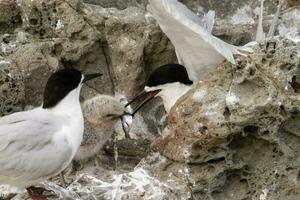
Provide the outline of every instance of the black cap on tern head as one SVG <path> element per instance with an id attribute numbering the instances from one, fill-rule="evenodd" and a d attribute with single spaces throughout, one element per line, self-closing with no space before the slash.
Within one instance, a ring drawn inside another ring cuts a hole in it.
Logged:
<path id="1" fill-rule="evenodd" d="M 193 83 L 189 78 L 185 67 L 179 64 L 167 64 L 162 66 L 161 66 L 152 72 L 148 80 L 147 85 L 147 86 L 152 87 L 169 83 L 179 82 L 188 85 L 192 85 Z"/>
<path id="2" fill-rule="evenodd" d="M 194 83 L 189 79 L 188 74 L 184 66 L 177 64 L 168 64 L 160 67 L 155 70 L 151 74 L 149 78 L 146 86 L 151 87 L 153 87 L 169 83 L 173 83 L 178 82 L 187 85 L 191 85 Z M 133 98 L 125 107 L 130 105 L 135 102 L 139 102 L 135 108 L 132 114 L 133 115 L 139 110 L 148 102 L 152 99 L 163 90 L 161 89 L 156 89 L 147 92 L 143 91 Z"/>
<path id="3" fill-rule="evenodd" d="M 101 75 L 102 74 L 93 74 L 87 75 L 83 81 L 82 80 L 83 76 L 81 72 L 75 69 L 64 69 L 58 71 L 51 75 L 51 77 L 49 78 L 44 91 L 43 106 L 43 108 L 50 108 L 55 106 L 59 102 L 70 92 L 74 89 L 78 87 L 81 82 L 81 81 L 84 82 L 87 76 L 89 80 L 95 78 Z"/>

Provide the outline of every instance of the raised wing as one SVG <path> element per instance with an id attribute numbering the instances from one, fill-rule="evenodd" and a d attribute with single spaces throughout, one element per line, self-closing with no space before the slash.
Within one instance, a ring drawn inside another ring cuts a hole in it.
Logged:
<path id="1" fill-rule="evenodd" d="M 237 47 L 227 43 L 213 36 L 211 32 L 214 22 L 213 18 L 215 14 L 211 11 L 205 16 L 205 20 L 201 19 L 187 8 L 187 7 L 176 0 L 149 0 L 150 4 L 147 9 L 157 21 L 163 31 L 168 37 L 174 45 L 179 62 L 185 66 L 191 80 L 196 81 L 200 80 L 208 73 L 214 70 L 216 66 L 226 59 L 232 63 L 236 63 L 233 56 L 235 54 L 242 54 L 241 51 L 248 51 L 250 48 L 242 47 Z"/>
<path id="2" fill-rule="evenodd" d="M 271 23 L 269 31 L 267 35 L 264 33 L 263 26 L 263 18 L 264 4 L 264 0 L 261 0 L 260 3 L 261 3 L 260 7 L 260 11 L 259 14 L 257 30 L 256 35 L 256 41 L 260 41 L 271 38 L 275 35 L 275 30 L 278 24 L 279 17 L 281 13 L 281 9 L 284 3 L 284 1 L 282 0 L 279 1 L 278 4 L 276 13 L 275 13 Z"/>
<path id="3" fill-rule="evenodd" d="M 204 15 L 202 22 L 202 27 L 206 30 L 211 33 L 213 29 L 215 14 L 215 12 L 213 11 L 209 11 L 208 13 Z"/>
<path id="4" fill-rule="evenodd" d="M 54 141 L 53 134 L 61 130 L 62 126 L 54 122 L 52 117 L 47 113 L 41 109 L 38 109 L 27 112 L 22 112 L 10 115 L 0 119 L 0 183 L 9 183 L 18 186 L 26 186 L 25 184 L 45 179 L 58 173 L 66 164 L 70 159 L 73 151 L 66 141 Z"/>
<path id="5" fill-rule="evenodd" d="M 265 39 L 265 34 L 263 30 L 263 16 L 264 0 L 261 0 L 260 10 L 259 14 L 258 23 L 256 35 L 256 41 L 261 41 Z"/>

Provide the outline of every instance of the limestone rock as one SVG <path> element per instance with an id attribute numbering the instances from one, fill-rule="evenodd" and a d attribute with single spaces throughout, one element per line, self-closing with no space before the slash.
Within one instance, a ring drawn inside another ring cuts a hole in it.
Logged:
<path id="1" fill-rule="evenodd" d="M 22 74 L 21 72 L 13 61 L 9 59 L 4 59 L 0 57 L 0 112 L 0 116 L 4 116 L 15 112 L 21 111 L 23 108 L 25 97 L 24 85 L 24 81 L 22 78 Z"/>
<path id="2" fill-rule="evenodd" d="M 17 1 L 15 0 L 1 0 L 0 3 L 0 24 L 3 23 L 13 23 L 16 19 L 18 15 L 19 17 L 20 11 L 20 10 L 17 4 Z"/>
<path id="3" fill-rule="evenodd" d="M 83 86 L 80 101 L 90 103 L 90 107 L 83 103 L 85 115 L 85 131 L 82 151 L 92 153 L 93 157 L 82 162 L 73 164 L 66 172 L 65 176 L 70 186 L 65 189 L 60 187 L 60 180 L 56 177 L 47 182 L 49 189 L 53 189 L 57 195 L 51 199 L 87 199 L 91 198 L 108 199 L 118 191 L 119 197 L 125 199 L 184 199 L 222 200 L 269 199 L 299 199 L 298 185 L 299 173 L 298 145 L 299 141 L 299 47 L 299 9 L 290 0 L 283 10 L 278 28 L 279 37 L 256 46 L 254 53 L 246 57 L 238 57 L 236 66 L 223 62 L 214 73 L 198 84 L 180 99 L 167 117 L 160 100 L 156 99 L 146 106 L 137 114 L 130 134 L 131 138 L 125 138 L 119 123 L 113 129 L 111 125 L 103 127 L 99 94 L 120 95 L 129 100 L 142 89 L 150 73 L 162 64 L 177 62 L 172 44 L 145 10 L 148 0 L 84 0 L 91 4 L 85 4 L 79 0 L 22 0 L 13 12 L 0 12 L 1 17 L 5 22 L 0 21 L 0 95 L 0 116 L 40 105 L 42 100 L 42 91 L 48 77 L 58 68 L 75 68 L 87 73 L 101 72 L 104 76 Z M 242 45 L 254 39 L 257 22 L 258 1 L 181 0 L 199 16 L 210 9 L 216 10 L 216 25 L 212 33 L 231 44 Z M 266 31 L 276 7 L 276 1 L 265 1 L 264 20 L 264 27 Z M 0 4 L 13 5 L 15 1 L 0 0 Z M 162 153 L 151 153 L 150 144 L 156 139 L 152 145 L 153 149 Z M 20 194 L 13 199 L 26 199 L 26 195 Z M 120 102 L 109 98 L 121 110 Z M 103 147 L 104 151 L 98 152 Z"/>
<path id="4" fill-rule="evenodd" d="M 298 0 L 289 0 L 287 1 L 289 6 L 296 6 L 300 5 L 300 1 Z"/>
<path id="5" fill-rule="evenodd" d="M 126 8 L 135 6 L 136 7 L 141 6 L 145 6 L 148 2 L 148 0 L 113 0 L 84 0 L 85 3 L 99 5 L 105 8 L 117 8 L 121 10 L 126 9 Z"/>
<path id="6" fill-rule="evenodd" d="M 25 93 L 26 105 L 40 106 L 42 103 L 42 99 L 44 88 L 49 77 L 53 73 L 59 69 L 59 62 L 57 58 L 51 54 L 54 48 L 54 44 L 50 42 L 44 42 L 40 43 L 33 43 L 27 44 L 18 49 L 11 57 L 15 61 L 21 72 L 24 80 L 25 88 Z"/>
<path id="7" fill-rule="evenodd" d="M 172 109 L 169 118 L 169 125 L 164 136 L 157 140 L 153 147 L 169 159 L 182 163 L 190 163 L 188 177 L 196 183 L 201 181 L 201 184 L 197 184 L 192 187 L 197 199 L 207 199 L 211 197 L 215 199 L 254 199 L 265 193 L 272 199 L 280 199 L 284 197 L 299 198 L 300 194 L 296 192 L 292 194 L 286 192 L 287 188 L 296 191 L 297 185 L 293 180 L 295 176 L 290 172 L 298 169 L 298 147 L 297 143 L 299 134 L 298 125 L 298 115 L 300 108 L 299 94 L 292 81 L 298 80 L 300 60 L 297 54 L 299 45 L 287 40 L 274 39 L 258 45 L 254 53 L 246 57 L 238 57 L 236 66 L 226 62 L 219 66 L 218 70 L 193 87 L 187 94 L 182 97 Z"/>
<path id="8" fill-rule="evenodd" d="M 91 5 L 87 5 L 84 10 L 86 19 L 92 24 L 97 27 L 103 46 L 107 60 L 114 83 L 114 87 L 115 91 L 130 97 L 134 96 L 144 85 L 145 80 L 151 71 L 163 64 L 176 61 L 173 47 L 165 35 L 163 35 L 154 21 L 148 22 L 144 15 L 144 10 L 137 8 L 130 8 L 120 11 L 114 8 L 105 9 L 99 6 Z"/>

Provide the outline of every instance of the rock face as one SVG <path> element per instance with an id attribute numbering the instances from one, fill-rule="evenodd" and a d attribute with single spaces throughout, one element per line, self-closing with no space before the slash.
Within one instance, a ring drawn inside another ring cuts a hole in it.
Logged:
<path id="1" fill-rule="evenodd" d="M 125 138 L 119 122 L 112 129 L 113 123 L 103 127 L 103 118 L 107 102 L 119 112 L 124 112 L 122 104 L 135 95 L 142 89 L 149 74 L 160 65 L 177 62 L 173 46 L 151 17 L 145 17 L 147 0 L 83 0 L 44 0 L 34 1 L 28 0 L 18 1 L 0 0 L 0 116 L 41 105 L 43 89 L 48 77 L 55 71 L 62 68 L 75 68 L 87 73 L 102 72 L 102 78 L 92 81 L 82 88 L 81 99 L 85 117 L 85 133 L 84 140 L 74 163 L 66 172 L 65 178 L 70 185 L 65 189 L 60 187 L 60 182 L 56 176 L 46 183 L 46 187 L 54 191 L 57 195 L 51 199 L 158 199 L 244 200 L 257 199 L 261 200 L 300 199 L 299 188 L 299 170 L 300 104 L 300 56 L 299 47 L 300 36 L 299 11 L 297 1 L 288 1 L 284 6 L 277 32 L 280 36 L 254 46 L 254 52 L 244 57 L 237 57 L 237 64 L 222 63 L 216 71 L 197 84 L 178 101 L 167 117 L 159 98 L 155 100 L 143 108 L 136 116 L 129 138 Z M 215 35 L 233 44 L 240 45 L 253 40 L 256 30 L 258 1 L 243 0 L 225 1 L 181 0 L 199 15 L 211 8 L 216 11 L 216 25 L 213 31 Z M 266 1 L 264 28 L 268 28 L 276 6 L 273 1 Z M 26 199 L 26 194 L 19 194 L 13 199 Z M 116 95 L 115 99 L 105 95 Z M 1 187 L 0 193 L 7 191 Z"/>
<path id="2" fill-rule="evenodd" d="M 172 110 L 169 116 L 169 125 L 163 137 L 158 139 L 152 146 L 164 156 L 176 162 L 169 166 L 170 170 L 181 165 L 176 163 L 185 163 L 185 167 L 189 169 L 187 174 L 193 183 L 192 189 L 195 199 L 260 199 L 265 195 L 267 199 L 280 199 L 285 198 L 298 199 L 300 195 L 297 191 L 298 186 L 297 177 L 299 170 L 298 156 L 299 124 L 299 89 L 293 83 L 299 76 L 300 59 L 297 53 L 300 46 L 284 40 L 270 40 L 257 46 L 255 52 L 247 57 L 238 57 L 236 65 L 225 63 L 206 79 L 200 82 L 177 102 L 176 106 Z"/>

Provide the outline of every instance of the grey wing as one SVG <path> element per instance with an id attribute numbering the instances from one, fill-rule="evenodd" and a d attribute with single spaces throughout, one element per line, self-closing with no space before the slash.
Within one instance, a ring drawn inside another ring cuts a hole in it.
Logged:
<path id="1" fill-rule="evenodd" d="M 0 176 L 8 177 L 14 180 L 19 180 L 31 182 L 46 178 L 60 172 L 65 165 L 70 159 L 73 151 L 66 141 L 56 142 L 53 141 L 53 134 L 60 130 L 61 126 L 55 123 L 51 118 L 43 113 L 35 112 L 22 112 L 0 119 Z"/>

